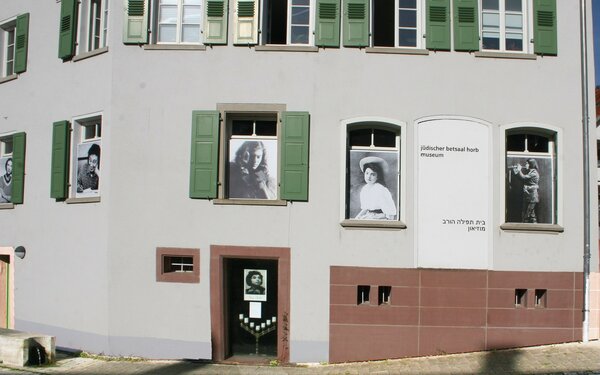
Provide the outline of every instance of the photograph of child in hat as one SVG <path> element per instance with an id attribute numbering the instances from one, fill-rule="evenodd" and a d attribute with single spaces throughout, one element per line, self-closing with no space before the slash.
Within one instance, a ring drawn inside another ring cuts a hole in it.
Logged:
<path id="1" fill-rule="evenodd" d="M 398 213 L 397 199 L 398 175 L 398 156 L 397 152 L 380 152 L 350 151 L 350 193 L 349 218 L 360 220 L 396 220 Z"/>
<path id="2" fill-rule="evenodd" d="M 550 157 L 537 156 L 536 158 L 507 155 L 507 167 L 506 182 L 507 186 L 506 195 L 506 221 L 510 222 L 538 224 L 539 223 L 549 224 L 554 222 L 553 159 Z"/>
<path id="3" fill-rule="evenodd" d="M 82 197 L 97 196 L 98 192 L 100 173 L 100 145 L 97 143 L 86 143 L 78 145 L 77 189 L 75 197 Z"/>

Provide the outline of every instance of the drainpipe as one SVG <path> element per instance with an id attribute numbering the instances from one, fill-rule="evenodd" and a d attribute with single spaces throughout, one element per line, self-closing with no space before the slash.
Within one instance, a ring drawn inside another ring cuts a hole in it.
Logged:
<path id="1" fill-rule="evenodd" d="M 583 295 L 583 326 L 582 339 L 585 344 L 589 341 L 590 281 L 590 174 L 589 151 L 589 107 L 588 98 L 589 94 L 588 85 L 587 42 L 587 0 L 581 0 L 580 5 L 581 62 L 582 112 L 583 154 L 583 171 L 584 199 L 583 203 L 584 207 L 584 267 L 583 272 L 584 276 Z"/>

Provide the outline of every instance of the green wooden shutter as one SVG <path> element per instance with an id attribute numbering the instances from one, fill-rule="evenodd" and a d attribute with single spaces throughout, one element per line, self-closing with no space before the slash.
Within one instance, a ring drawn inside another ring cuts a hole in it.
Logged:
<path id="1" fill-rule="evenodd" d="M 549 55 L 557 55 L 557 28 L 556 5 L 556 0 L 534 0 L 534 51 L 536 54 Z"/>
<path id="2" fill-rule="evenodd" d="M 12 157 L 13 161 L 13 172 L 12 193 L 11 202 L 14 204 L 23 204 L 24 188 L 25 162 L 26 134 L 22 132 L 13 135 L 13 153 Z"/>
<path id="3" fill-rule="evenodd" d="M 59 43 L 59 48 L 58 57 L 64 60 L 71 58 L 75 52 L 75 45 L 77 22 L 77 0 L 61 0 L 61 13 L 60 20 Z"/>
<path id="4" fill-rule="evenodd" d="M 309 139 L 309 113 L 305 112 L 282 112 L 282 131 L 280 193 L 281 199 L 300 201 L 308 201 Z"/>
<path id="5" fill-rule="evenodd" d="M 426 39 L 427 49 L 434 50 L 450 50 L 450 0 L 427 0 L 426 30 Z"/>
<path id="6" fill-rule="evenodd" d="M 479 49 L 478 9 L 477 0 L 454 0 L 454 49 L 457 51 L 478 51 Z"/>
<path id="7" fill-rule="evenodd" d="M 234 14 L 234 44 L 258 44 L 258 0 L 235 0 L 236 4 L 236 8 Z"/>
<path id="8" fill-rule="evenodd" d="M 15 67 L 14 69 L 15 73 L 22 73 L 26 71 L 27 64 L 28 40 L 29 18 L 29 13 L 18 15 L 16 22 L 16 32 L 15 55 L 14 59 L 15 63 Z"/>
<path id="9" fill-rule="evenodd" d="M 144 44 L 148 43 L 148 25 L 149 5 L 148 0 L 125 0 L 125 9 L 123 28 L 123 44 Z"/>
<path id="10" fill-rule="evenodd" d="M 369 45 L 369 0 L 344 0 L 344 16 L 343 39 L 344 46 L 349 47 L 365 47 Z"/>
<path id="11" fill-rule="evenodd" d="M 316 29 L 315 42 L 316 46 L 331 47 L 339 47 L 340 41 L 340 0 L 317 0 L 316 25 Z"/>
<path id="12" fill-rule="evenodd" d="M 190 198 L 217 198 L 218 169 L 219 131 L 219 111 L 193 111 L 192 116 L 191 162 L 190 171 Z"/>
<path id="13" fill-rule="evenodd" d="M 206 0 L 205 5 L 206 12 L 205 13 L 205 23 L 204 38 L 205 36 L 204 44 L 227 44 L 227 29 L 228 23 L 227 4 L 226 0 Z"/>
<path id="14" fill-rule="evenodd" d="M 63 199 L 67 198 L 68 192 L 68 178 L 70 147 L 70 123 L 67 121 L 61 121 L 53 123 L 52 153 L 51 168 L 51 197 L 57 199 Z"/>

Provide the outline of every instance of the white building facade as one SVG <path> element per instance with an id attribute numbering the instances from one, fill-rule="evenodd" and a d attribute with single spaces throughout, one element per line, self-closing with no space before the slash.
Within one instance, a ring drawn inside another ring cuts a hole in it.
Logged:
<path id="1" fill-rule="evenodd" d="M 158 358 L 275 359 L 285 362 L 335 362 L 438 354 L 581 340 L 583 332 L 583 183 L 580 12 L 575 3 L 549 0 L 229 0 L 67 0 L 47 2 L 7 0 L 0 10 L 0 179 L 0 256 L 3 285 L 2 326 L 56 335 L 57 346 L 113 354 Z M 598 339 L 600 285 L 597 230 L 592 232 L 590 338 Z M 14 256 L 17 245 L 27 249 L 23 260 Z"/>

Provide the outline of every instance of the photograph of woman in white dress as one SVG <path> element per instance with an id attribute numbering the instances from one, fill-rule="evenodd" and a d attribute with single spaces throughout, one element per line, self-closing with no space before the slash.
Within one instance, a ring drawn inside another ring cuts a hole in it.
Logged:
<path id="1" fill-rule="evenodd" d="M 394 152 L 379 152 L 351 151 L 350 160 L 351 165 L 349 218 L 359 220 L 397 220 L 398 207 L 397 203 L 397 196 L 398 176 L 397 172 L 398 154 Z"/>

